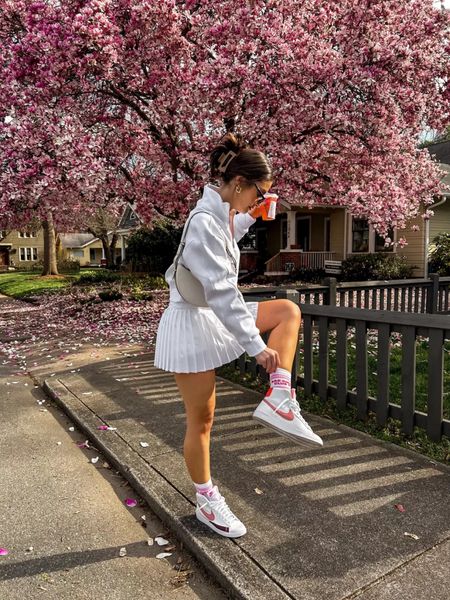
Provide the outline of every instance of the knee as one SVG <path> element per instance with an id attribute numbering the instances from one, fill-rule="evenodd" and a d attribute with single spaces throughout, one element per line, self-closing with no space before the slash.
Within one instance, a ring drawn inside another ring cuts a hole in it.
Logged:
<path id="1" fill-rule="evenodd" d="M 187 425 L 189 429 L 194 431 L 198 435 L 205 435 L 209 434 L 212 428 L 214 417 L 214 411 L 210 411 L 208 410 L 195 415 L 195 417 L 188 418 Z"/>
<path id="2" fill-rule="evenodd" d="M 298 305 L 294 302 L 290 300 L 284 300 L 284 307 L 283 305 L 284 310 L 285 318 L 290 321 L 295 322 L 299 327 L 301 320 L 301 311 Z"/>

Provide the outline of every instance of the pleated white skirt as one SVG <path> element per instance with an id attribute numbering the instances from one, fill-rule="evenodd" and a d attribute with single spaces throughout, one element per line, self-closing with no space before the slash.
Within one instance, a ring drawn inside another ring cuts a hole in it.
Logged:
<path id="1" fill-rule="evenodd" d="M 180 373 L 193 373 L 211 370 L 236 359 L 245 351 L 235 338 L 224 326 L 210 308 L 194 307 L 185 303 L 170 303 L 161 318 L 157 333 L 154 366 L 166 371 Z M 258 302 L 248 302 L 247 306 L 256 321 Z"/>

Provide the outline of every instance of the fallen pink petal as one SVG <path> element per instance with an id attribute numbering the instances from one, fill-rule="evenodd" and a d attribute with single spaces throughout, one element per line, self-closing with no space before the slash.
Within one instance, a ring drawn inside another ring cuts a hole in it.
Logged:
<path id="1" fill-rule="evenodd" d="M 96 428 L 99 430 L 107 430 L 110 428 L 106 425 L 101 425 Z"/>
<path id="2" fill-rule="evenodd" d="M 136 500 L 131 498 L 127 498 L 125 501 L 125 504 L 130 507 L 133 507 L 137 505 L 137 501 Z"/>
<path id="3" fill-rule="evenodd" d="M 395 508 L 400 512 L 402 512 L 400 513 L 406 512 L 406 511 L 403 505 L 401 504 L 395 504 L 394 507 Z"/>
<path id="4" fill-rule="evenodd" d="M 9 551 L 5 548 L 0 548 L 0 556 L 8 555 L 9 553 Z"/>
<path id="5" fill-rule="evenodd" d="M 160 536 L 156 536 L 158 537 L 155 537 L 155 540 L 159 546 L 165 545 L 169 544 L 169 541 L 164 538 Z"/>

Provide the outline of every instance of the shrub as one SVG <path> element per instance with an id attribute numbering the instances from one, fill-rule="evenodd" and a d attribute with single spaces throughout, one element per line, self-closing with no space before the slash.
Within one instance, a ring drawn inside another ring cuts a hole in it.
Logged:
<path id="1" fill-rule="evenodd" d="M 301 267 L 293 270 L 290 274 L 290 279 L 293 281 L 298 281 L 312 283 L 320 283 L 325 276 L 325 272 L 324 269 L 316 268 L 314 269 L 312 268 Z"/>
<path id="2" fill-rule="evenodd" d="M 62 259 L 57 261 L 57 268 L 59 274 L 66 274 L 79 273 L 80 269 L 80 264 L 78 260 L 68 259 Z M 44 268 L 44 262 L 42 258 L 38 260 L 33 262 L 22 262 L 18 264 L 15 268 L 19 271 L 32 272 L 42 272 Z"/>
<path id="3" fill-rule="evenodd" d="M 119 300 L 123 298 L 123 294 L 119 291 L 111 288 L 112 289 L 107 289 L 99 292 L 98 294 L 99 298 L 103 301 L 110 301 Z"/>
<path id="4" fill-rule="evenodd" d="M 159 275 L 146 275 L 141 277 L 137 277 L 134 275 L 128 275 L 123 277 L 122 282 L 125 285 L 132 288 L 134 290 L 145 290 L 166 289 L 168 286 L 163 276 Z"/>
<path id="5" fill-rule="evenodd" d="M 450 233 L 439 233 L 433 240 L 430 249 L 429 272 L 432 273 L 437 273 L 442 276 L 450 276 Z"/>
<path id="6" fill-rule="evenodd" d="M 57 264 L 58 271 L 60 274 L 73 273 L 80 273 L 80 263 L 78 260 L 70 259 L 65 259 L 63 260 L 59 260 Z"/>
<path id="7" fill-rule="evenodd" d="M 364 254 L 351 256 L 342 262 L 342 272 L 340 279 L 346 281 L 385 280 L 403 279 L 412 277 L 413 267 L 407 264 L 406 257 L 402 257 L 383 253 L 374 253 L 372 254 Z"/>
<path id="8" fill-rule="evenodd" d="M 81 274 L 77 281 L 74 282 L 73 285 L 81 285 L 85 284 L 90 283 L 113 282 L 121 279 L 121 275 L 117 273 L 102 269 L 100 269 L 97 271 L 89 272 Z"/>
<path id="9" fill-rule="evenodd" d="M 152 272 L 158 274 L 164 273 L 171 264 L 177 250 L 181 237 L 182 229 L 166 223 L 160 222 L 155 225 L 151 230 L 143 228 L 137 231 L 129 237 L 126 252 L 126 262 L 131 264 L 133 271 L 139 271 Z"/>
<path id="10" fill-rule="evenodd" d="M 153 300 L 153 295 L 151 292 L 142 290 L 143 291 L 133 291 L 130 295 L 130 299 L 137 301 L 149 301 Z"/>
<path id="11" fill-rule="evenodd" d="M 375 274 L 376 277 L 381 280 L 385 280 L 408 279 L 412 277 L 414 267 L 407 263 L 407 257 L 395 255 L 393 256 L 386 256 L 385 260 L 379 264 Z"/>

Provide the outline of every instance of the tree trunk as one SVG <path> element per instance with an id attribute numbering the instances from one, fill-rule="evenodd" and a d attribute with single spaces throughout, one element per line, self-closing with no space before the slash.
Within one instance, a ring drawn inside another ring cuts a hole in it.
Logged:
<path id="1" fill-rule="evenodd" d="M 53 218 L 52 212 L 49 210 L 47 213 L 47 219 L 42 223 L 44 234 L 44 267 L 42 275 L 58 275 L 56 252 L 56 239 Z"/>
<path id="2" fill-rule="evenodd" d="M 111 243 L 109 242 L 107 234 L 105 235 L 98 236 L 102 243 L 107 264 L 107 268 L 115 268 L 115 249 L 117 241 L 117 235 L 115 232 L 112 236 Z"/>
<path id="3" fill-rule="evenodd" d="M 112 263 L 115 265 L 115 254 L 116 246 L 118 239 L 118 235 L 115 233 L 113 233 L 111 240 L 110 247 L 110 251 Z"/>

